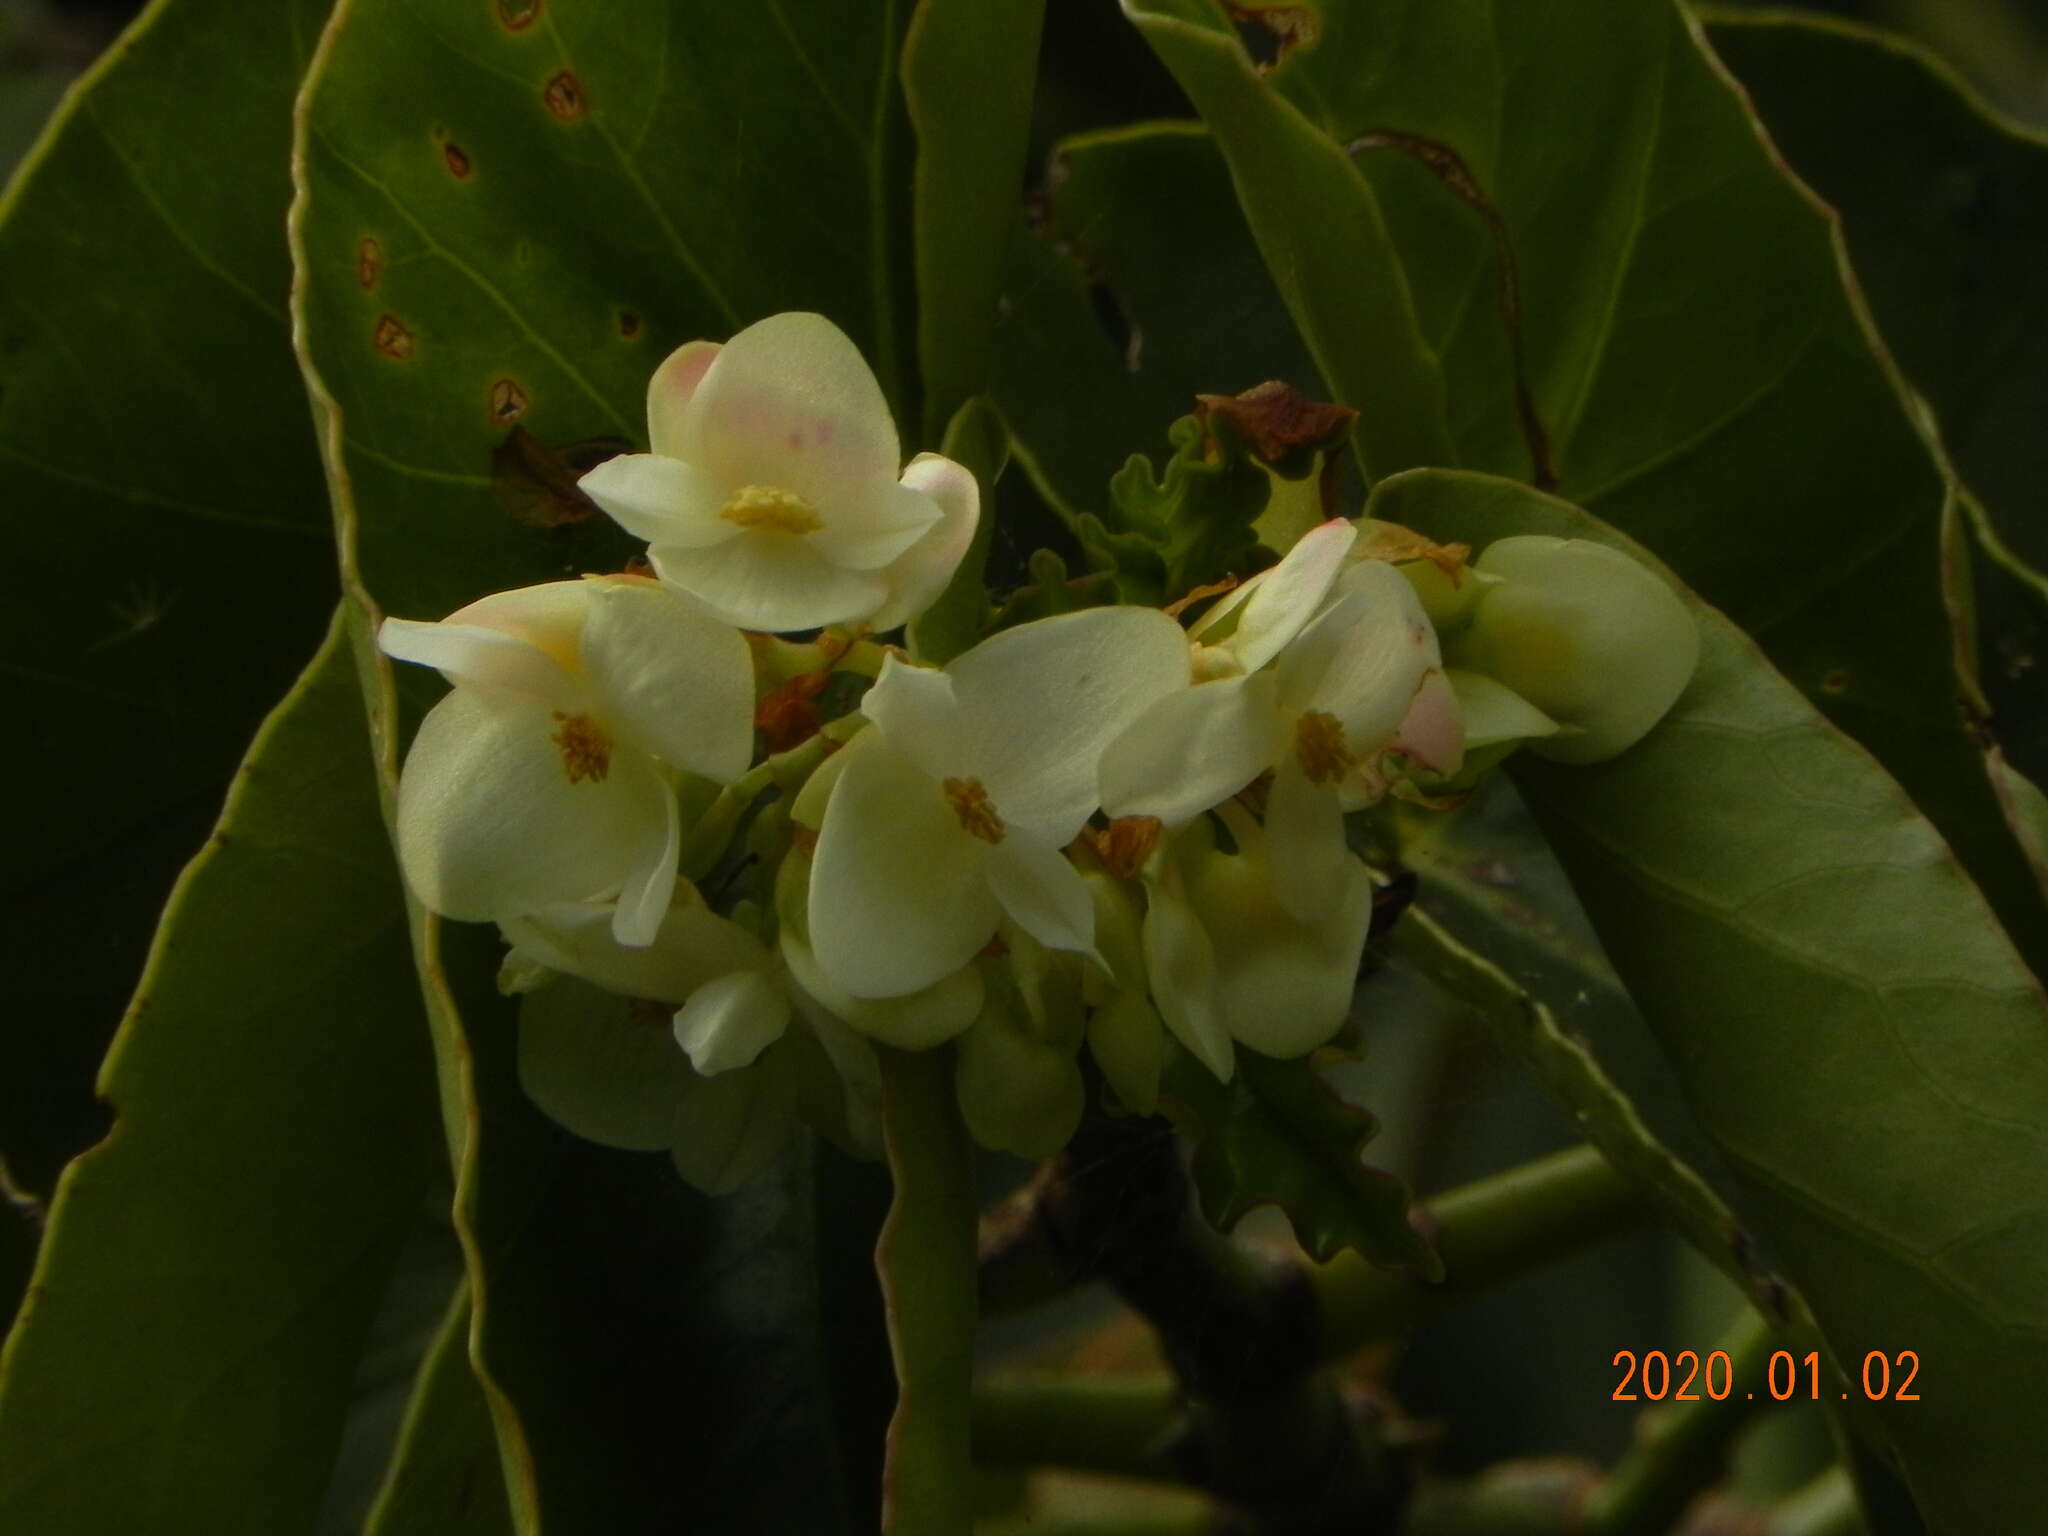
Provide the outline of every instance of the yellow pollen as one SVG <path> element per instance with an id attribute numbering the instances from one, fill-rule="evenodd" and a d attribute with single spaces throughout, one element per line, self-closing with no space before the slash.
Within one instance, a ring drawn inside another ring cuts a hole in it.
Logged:
<path id="1" fill-rule="evenodd" d="M 947 778 L 942 783 L 943 793 L 965 831 L 991 845 L 1001 844 L 1006 834 L 1006 825 L 990 801 L 983 785 L 976 779 Z"/>
<path id="2" fill-rule="evenodd" d="M 613 744 L 611 736 L 590 716 L 586 714 L 566 715 L 557 711 L 553 717 L 561 726 L 551 739 L 560 751 L 568 780 L 572 785 L 587 779 L 602 783 L 608 776 Z"/>
<path id="3" fill-rule="evenodd" d="M 1342 723 L 1332 715 L 1319 711 L 1308 711 L 1301 716 L 1296 727 L 1295 753 L 1302 770 L 1311 782 L 1320 785 L 1338 782 L 1357 760 L 1346 745 Z"/>
<path id="4" fill-rule="evenodd" d="M 762 528 L 799 535 L 818 530 L 825 525 L 815 509 L 802 497 L 793 492 L 772 486 L 747 484 L 739 489 L 720 512 L 721 517 L 744 528 Z"/>

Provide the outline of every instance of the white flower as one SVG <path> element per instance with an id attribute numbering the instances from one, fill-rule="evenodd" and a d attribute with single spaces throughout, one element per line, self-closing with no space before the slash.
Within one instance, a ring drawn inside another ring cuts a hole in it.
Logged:
<path id="1" fill-rule="evenodd" d="M 1087 887 L 1062 853 L 1097 806 L 1096 763 L 1104 744 L 1144 707 L 1188 682 L 1188 646 L 1179 625 L 1155 610 L 1125 607 L 1088 609 L 999 632 L 937 672 L 889 660 L 861 706 L 873 724 L 850 744 L 823 818 L 811 873 L 807 927 L 816 962 L 835 985 L 856 997 L 882 998 L 920 991 L 965 966 L 993 935 L 1003 912 L 1049 948 L 1087 953 L 1092 948 L 1093 910 Z"/>
<path id="2" fill-rule="evenodd" d="M 1498 540 L 1485 549 L 1476 565 L 1495 583 L 1486 588 L 1467 627 L 1450 642 L 1454 665 L 1486 675 L 1565 728 L 1532 743 L 1531 751 L 1564 762 L 1587 763 L 1614 756 L 1639 740 L 1669 710 L 1693 675 L 1699 657 L 1699 630 L 1690 612 L 1665 580 L 1627 554 L 1589 541 L 1525 534 Z"/>
<path id="3" fill-rule="evenodd" d="M 1148 875 L 1144 940 L 1152 993 L 1170 1029 L 1223 1081 L 1233 1069 L 1233 1039 L 1269 1056 L 1288 1058 L 1304 1055 L 1335 1035 L 1347 1017 L 1371 917 L 1372 883 L 1364 864 L 1345 851 L 1334 903 L 1308 921 L 1301 921 L 1277 899 L 1275 857 L 1268 835 L 1240 805 L 1228 804 L 1219 810 L 1238 848 L 1234 855 L 1219 851 L 1210 821 L 1201 818 L 1171 840 Z"/>
<path id="4" fill-rule="evenodd" d="M 728 783 L 746 770 L 752 746 L 752 665 L 744 639 L 684 597 L 645 579 L 617 577 L 558 583 L 494 594 L 434 624 L 387 618 L 378 639 L 388 655 L 438 668 L 456 687 L 424 718 L 404 766 L 399 790 L 397 841 L 405 875 L 423 904 L 447 918 L 501 920 L 584 902 L 616 902 L 611 931 L 622 944 L 649 945 L 667 912 L 676 878 L 680 830 L 674 784 L 677 769 Z"/>
<path id="5" fill-rule="evenodd" d="M 758 321 L 723 345 L 693 341 L 672 354 L 655 373 L 649 388 L 649 453 L 612 458 L 582 477 L 581 488 L 628 531 L 650 543 L 649 557 L 661 578 L 694 595 L 719 617 L 744 628 L 783 632 L 861 621 L 880 631 L 907 622 L 938 596 L 972 540 L 980 496 L 972 473 L 941 456 L 923 453 L 902 469 L 897 429 L 879 386 L 851 340 L 816 313 L 784 313 Z"/>
<path id="6" fill-rule="evenodd" d="M 1290 572 L 1296 551 L 1269 574 L 1268 612 L 1260 611 L 1265 584 L 1243 606 L 1232 653 L 1249 673 L 1198 684 L 1153 704 L 1105 750 L 1101 767 L 1102 804 L 1111 816 L 1149 815 L 1175 827 L 1228 798 L 1270 767 L 1275 773 L 1266 808 L 1280 900 L 1304 922 L 1328 912 L 1341 897 L 1350 859 L 1343 838 L 1342 813 L 1376 800 L 1385 790 L 1381 758 L 1399 746 L 1449 759 L 1461 745 L 1455 714 L 1443 689 L 1424 691 L 1441 669 L 1437 638 L 1413 589 L 1391 565 L 1374 559 L 1351 564 L 1330 580 L 1323 571 L 1341 562 L 1350 541 L 1326 524 L 1296 545 L 1320 544 Z"/>

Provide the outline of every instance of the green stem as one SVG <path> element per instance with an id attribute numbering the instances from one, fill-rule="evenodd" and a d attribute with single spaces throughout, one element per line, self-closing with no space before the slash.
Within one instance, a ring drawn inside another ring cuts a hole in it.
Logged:
<path id="1" fill-rule="evenodd" d="M 905 1052 L 884 1048 L 882 1055 L 884 1140 L 895 1194 L 876 1249 L 898 1386 L 898 1403 L 889 1427 L 883 1483 L 882 1529 L 886 1536 L 958 1536 L 972 1527 L 973 1506 L 970 1411 L 976 1319 L 975 1237 L 977 1209 L 972 1174 L 972 1151 L 955 1099 L 951 1050 Z"/>
<path id="2" fill-rule="evenodd" d="M 680 861 L 681 876 L 693 881 L 702 879 L 716 864 L 749 807 L 772 787 L 791 797 L 832 750 L 866 723 L 857 713 L 832 722 L 798 746 L 764 760 L 721 791 L 684 840 Z"/>
<path id="3" fill-rule="evenodd" d="M 1731 1390 L 1721 1402 L 1701 1391 L 1698 1402 L 1674 1402 L 1646 1416 L 1643 1431 L 1635 1445 L 1589 1500 L 1584 1517 L 1587 1536 L 1627 1536 L 1634 1532 L 1668 1529 L 1700 1493 L 1724 1475 L 1732 1442 L 1761 1406 L 1748 1395 Z M 1718 1347 L 1731 1359 L 1730 1384 L 1761 1380 L 1775 1341 L 1770 1325 L 1760 1316 L 1748 1311 Z"/>
<path id="4" fill-rule="evenodd" d="M 1150 1453 L 1176 1406 L 1177 1390 L 1170 1376 L 1156 1375 L 1095 1378 L 1017 1373 L 989 1377 L 974 1384 L 972 1406 L 973 1437 L 985 1460 L 1018 1466 L 1044 1465 L 1128 1475 L 1157 1475 Z"/>

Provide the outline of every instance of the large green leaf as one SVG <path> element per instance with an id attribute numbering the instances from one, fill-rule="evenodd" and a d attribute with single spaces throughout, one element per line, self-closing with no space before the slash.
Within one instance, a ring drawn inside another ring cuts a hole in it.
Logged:
<path id="1" fill-rule="evenodd" d="M 203 839 L 229 775 L 254 729 L 314 649 L 333 605 L 334 576 L 318 456 L 296 379 L 285 317 L 289 265 L 279 217 L 288 195 L 289 101 L 328 0 L 293 0 L 252 8 L 235 0 L 159 3 L 76 86 L 0 201 L 0 500 L 9 553 L 0 599 L 0 685 L 17 752 L 36 767 L 36 815 L 17 817 L 0 860 L 0 1052 L 0 1150 L 26 1185 L 46 1194 L 62 1162 L 96 1134 L 89 1077 L 139 971 L 151 926 L 178 869 Z"/>
<path id="2" fill-rule="evenodd" d="M 468 1342 L 472 1312 L 466 1287 L 460 1288 L 421 1364 L 387 1473 L 363 1527 L 364 1536 L 510 1536 L 512 1526 L 489 1408 L 469 1363 Z"/>
<path id="3" fill-rule="evenodd" d="M 1643 540 L 1764 645 L 1777 666 L 1884 762 L 1952 843 L 2026 953 L 2048 962 L 2048 903 L 2003 819 L 1982 755 L 1963 722 L 1940 565 L 1947 486 L 1849 282 L 1835 227 L 1775 161 L 1745 104 L 1672 0 L 1558 0 L 1536 8 L 1474 0 L 1324 0 L 1312 44 L 1285 50 L 1257 88 L 1284 98 L 1321 132 L 1296 154 L 1304 164 L 1344 145 L 1370 181 L 1410 281 L 1423 335 L 1445 363 L 1456 452 L 1466 465 L 1545 480 Z M 1316 211 L 1247 199 L 1251 221 L 1270 257 L 1269 220 L 1299 220 L 1288 240 L 1344 241 L 1347 226 Z M 1216 0 L 1173 0 L 1175 10 L 1208 15 L 1204 46 L 1214 51 L 1223 10 Z M 1305 334 L 1328 322 L 1281 275 L 1280 286 Z M 1236 102 L 1209 115 L 1226 148 L 1242 127 Z M 1385 258 L 1377 241 L 1353 241 L 1348 259 L 1362 270 Z"/>
<path id="4" fill-rule="evenodd" d="M 1699 606 L 1704 652 L 1697 678 L 1662 726 L 1617 760 L 1580 768 L 1529 762 L 1515 776 L 1565 863 L 1617 969 L 1661 1038 L 1702 1123 L 1745 1188 L 1746 1203 L 1852 1379 L 1867 1351 L 1917 1353 L 1919 1401 L 1849 1406 L 1896 1455 L 1931 1525 L 1957 1535 L 2028 1527 L 2048 1492 L 2041 1419 L 2029 1406 L 2048 1361 L 2048 1316 L 2040 1284 L 2048 1253 L 2048 1003 L 1945 843 L 1872 759 L 1827 723 L 1728 621 Z M 1399 477 L 1377 489 L 1373 512 L 1476 547 L 1511 532 L 1628 542 L 1578 509 L 1502 479 L 1438 472 Z"/>
<path id="5" fill-rule="evenodd" d="M 819 0 L 681 14 L 653 0 L 589 10 L 559 5 L 343 0 L 302 95 L 293 229 L 302 358 L 322 423 L 349 595 L 363 636 L 383 612 L 433 618 L 489 590 L 618 566 L 633 546 L 603 519 L 536 528 L 493 456 L 516 424 L 528 473 L 554 453 L 601 437 L 640 439 L 646 378 L 670 347 L 791 308 L 827 313 L 865 349 L 903 417 L 908 366 L 907 131 L 895 86 L 903 7 L 848 7 Z M 742 1195 L 713 1202 L 683 1187 L 666 1159 L 600 1150 L 546 1123 L 519 1089 L 509 1008 L 494 989 L 496 936 L 415 914 L 415 941 L 436 1039 L 475 1319 L 472 1360 L 496 1429 L 516 1531 L 842 1529 L 873 1507 L 880 1423 L 857 1387 L 879 1301 L 862 1260 L 881 1214 L 871 1192 L 819 1202 L 802 1148 Z M 411 715 L 439 686 L 416 672 L 401 682 L 364 641 L 362 659 L 387 795 Z"/>
<path id="6" fill-rule="evenodd" d="M 214 837 L 182 878 L 100 1085 L 117 1114 L 109 1139 L 71 1165 L 59 1186 L 29 1301 L 0 1361 L 0 1529 L 95 1534 L 274 1532 L 309 1529 L 326 1487 L 360 1350 L 437 1159 L 429 1056 L 407 946 L 396 870 L 384 849 L 357 688 L 338 628 L 313 668 L 256 739 Z"/>

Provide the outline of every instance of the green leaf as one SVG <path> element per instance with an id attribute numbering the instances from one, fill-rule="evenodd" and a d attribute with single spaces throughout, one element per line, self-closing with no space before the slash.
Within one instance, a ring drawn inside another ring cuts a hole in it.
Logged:
<path id="1" fill-rule="evenodd" d="M 937 443 L 955 412 L 987 385 L 1005 250 L 1017 217 L 1045 0 L 921 0 L 904 43 L 902 85 L 918 145 L 913 201 L 918 300 L 918 336 L 927 442 Z"/>
<path id="2" fill-rule="evenodd" d="M 1663 724 L 1620 758 L 1580 768 L 1530 761 L 1515 773 L 1627 984 L 1684 1082 L 1696 1114 L 1742 1185 L 1760 1231 L 1808 1302 L 1835 1355 L 1852 1373 L 1869 1350 L 1918 1353 L 1920 1402 L 1849 1403 L 1854 1418 L 1893 1450 L 1934 1529 L 1959 1532 L 2025 1528 L 2048 1491 L 2040 1418 L 2028 1408 L 2048 1360 L 2048 1320 L 2038 1279 L 2048 1265 L 2048 1133 L 2038 1109 L 2048 1098 L 2048 1006 L 1945 842 L 1871 759 L 1825 721 L 1725 618 L 1701 605 L 1703 659 L 1695 681 Z M 1381 485 L 1372 512 L 1475 547 L 1512 532 L 1595 539 L 1646 557 L 1586 513 L 1513 483 L 1470 474 L 1416 473 Z"/>
<path id="3" fill-rule="evenodd" d="M 894 78 L 902 10 L 813 0 L 680 14 L 655 0 L 588 9 L 513 3 L 420 7 L 403 0 L 343 0 L 302 95 L 293 230 L 300 351 L 319 414 L 385 791 L 392 794 L 408 722 L 439 687 L 416 668 L 401 682 L 365 638 L 383 612 L 435 618 L 488 591 L 618 566 L 635 546 L 602 518 L 542 529 L 512 517 L 492 480 L 493 455 L 515 424 L 553 453 L 609 436 L 641 442 L 646 378 L 671 347 L 787 309 L 819 310 L 849 331 L 902 411 L 908 252 L 897 248 L 910 176 Z M 859 1385 L 883 1365 L 859 1343 L 880 1309 L 864 1265 L 831 1244 L 870 1250 L 881 1213 L 866 1196 L 834 1195 L 857 1219 L 824 1210 L 802 1145 L 741 1194 L 714 1202 L 683 1186 L 665 1156 L 614 1152 L 579 1141 L 542 1119 L 519 1087 L 510 1007 L 495 993 L 496 935 L 414 915 L 458 1180 L 456 1217 L 476 1310 L 472 1358 L 498 1438 L 515 1529 L 525 1536 L 644 1530 L 848 1530 L 871 1500 L 880 1429 Z"/>
<path id="4" fill-rule="evenodd" d="M 1885 764 L 1950 841 L 2027 955 L 2048 970 L 2048 903 L 2003 819 L 1979 749 L 1956 709 L 1959 680 L 1942 577 L 1942 535 L 1949 487 L 1847 278 L 1843 252 L 1826 214 L 1782 172 L 1738 93 L 1669 0 L 1561 0 L 1538 8 L 1456 0 L 1324 0 L 1317 43 L 1284 54 L 1265 78 L 1311 119 L 1332 152 L 1346 145 L 1371 183 L 1412 288 L 1422 333 L 1444 362 L 1462 463 L 1547 482 L 1646 543 L 1763 645 L 1778 667 Z M 1353 246 L 1352 266 L 1369 271 L 1385 252 L 1374 241 Z M 1296 319 L 1310 331 L 1315 312 L 1283 281 Z M 1335 228 L 1315 210 L 1301 234 Z M 1219 59 L 1224 39 L 1210 32 L 1202 45 Z"/>
<path id="5" fill-rule="evenodd" d="M 942 593 L 910 627 L 909 640 L 918 660 L 941 666 L 973 645 L 984 633 L 992 614 L 985 582 L 987 564 L 997 522 L 996 487 L 1008 462 L 1009 441 L 1000 413 L 986 394 L 968 400 L 954 415 L 942 439 L 941 453 L 968 468 L 976 477 L 980 494 L 980 513 L 971 547 Z"/>
<path id="6" fill-rule="evenodd" d="M 256 738 L 214 837 L 181 879 L 136 997 L 101 1076 L 117 1120 L 107 1140 L 71 1165 L 59 1186 L 29 1302 L 0 1359 L 0 1528 L 80 1535 L 183 1531 L 270 1533 L 310 1528 L 325 1492 L 360 1351 L 436 1162 L 431 1079 L 395 869 L 384 848 L 357 690 L 338 626 L 317 662 Z"/>
<path id="7" fill-rule="evenodd" d="M 1361 412 L 1353 433 L 1367 474 L 1377 477 L 1418 465 L 1455 463 L 1447 416 L 1445 378 L 1440 360 L 1426 339 L 1407 274 L 1375 194 L 1343 147 L 1272 86 L 1241 47 L 1222 6 L 1213 0 L 1124 0 L 1124 8 L 1199 110 L 1223 149 L 1239 199 L 1266 263 L 1332 391 Z"/>
<path id="8" fill-rule="evenodd" d="M 318 645 L 336 590 L 317 449 L 306 419 L 286 326 L 288 260 L 278 217 L 287 197 L 290 98 L 327 0 L 288 0 L 251 11 L 233 0 L 181 0 L 153 7 L 74 87 L 0 199 L 0 503 L 10 556 L 0 586 L 0 694 L 21 760 L 36 764 L 37 814 L 17 819 L 0 860 L 0 932 L 6 933 L 0 1150 L 25 1186 L 47 1195 L 62 1162 L 97 1135 L 89 1076 L 124 1006 L 170 883 L 218 814 L 219 797 L 254 730 Z"/>
<path id="9" fill-rule="evenodd" d="M 1047 499 L 1073 524 L 1081 513 L 1104 508 L 1108 483 L 1134 453 L 1160 443 L 1201 393 L 1233 394 L 1277 378 L 1308 392 L 1319 387 L 1317 371 L 1261 264 L 1213 139 L 1189 125 L 1162 125 L 1076 137 L 1059 146 L 1040 232 L 1018 231 L 1009 256 L 992 391 L 1003 410 L 1020 460 Z"/>
<path id="10" fill-rule="evenodd" d="M 467 1287 L 460 1287 L 418 1371 L 387 1475 L 363 1528 L 363 1536 L 511 1536 L 512 1524 L 489 1408 L 469 1363 L 468 1342 L 472 1313 Z"/>
<path id="11" fill-rule="evenodd" d="M 1283 1062 L 1240 1048 L 1232 1081 L 1222 1084 L 1187 1051 L 1170 1051 L 1162 1092 L 1193 1117 L 1182 1126 L 1196 1142 L 1192 1170 L 1204 1214 L 1219 1230 L 1228 1231 L 1256 1206 L 1275 1203 L 1287 1215 L 1302 1249 L 1321 1262 L 1348 1248 L 1377 1265 L 1410 1265 L 1432 1280 L 1441 1278 L 1441 1263 L 1426 1240 L 1408 1222 L 1408 1195 L 1398 1179 L 1361 1161 L 1360 1150 L 1377 1129 L 1369 1112 L 1340 1100 L 1306 1057 Z"/>

